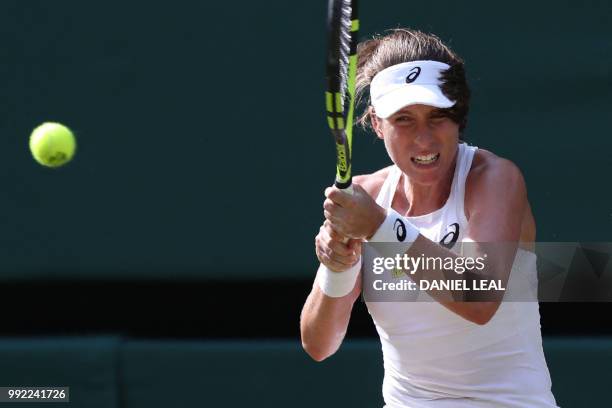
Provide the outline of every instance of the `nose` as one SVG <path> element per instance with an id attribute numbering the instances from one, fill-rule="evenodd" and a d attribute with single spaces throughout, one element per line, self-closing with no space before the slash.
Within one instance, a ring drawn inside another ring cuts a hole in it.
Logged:
<path id="1" fill-rule="evenodd" d="M 418 147 L 423 148 L 430 146 L 433 140 L 433 136 L 431 130 L 428 126 L 419 126 L 417 130 L 416 135 L 414 142 Z"/>

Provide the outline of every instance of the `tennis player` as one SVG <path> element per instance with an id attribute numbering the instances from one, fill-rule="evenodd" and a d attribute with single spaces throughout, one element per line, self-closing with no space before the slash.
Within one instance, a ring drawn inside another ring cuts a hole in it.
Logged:
<path id="1" fill-rule="evenodd" d="M 316 254 L 321 263 L 313 288 L 302 310 L 301 331 L 304 350 L 318 362 L 338 351 L 347 329 L 353 304 L 360 295 L 361 241 L 405 243 L 407 253 L 435 256 L 458 256 L 452 251 L 455 244 L 467 241 L 479 243 L 510 242 L 488 259 L 488 269 L 506 276 L 516 267 L 536 276 L 536 256 L 528 250 L 535 240 L 535 224 L 527 198 L 525 183 L 520 171 L 512 162 L 461 141 L 467 122 L 470 94 L 462 60 L 436 36 L 409 29 L 397 29 L 359 45 L 357 89 L 361 95 L 369 88 L 369 105 L 362 119 L 383 141 L 393 165 L 371 174 L 354 177 L 353 195 L 333 187 L 326 189 L 324 205 L 325 222 L 315 240 Z M 388 408 L 451 407 L 556 407 L 542 347 L 538 302 L 461 302 L 439 299 L 431 302 L 366 302 L 380 337 L 384 361 L 383 397 Z"/>

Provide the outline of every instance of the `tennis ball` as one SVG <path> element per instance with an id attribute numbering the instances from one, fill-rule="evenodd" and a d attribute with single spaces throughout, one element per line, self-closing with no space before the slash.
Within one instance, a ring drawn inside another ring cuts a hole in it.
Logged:
<path id="1" fill-rule="evenodd" d="M 34 129 L 30 137 L 29 144 L 30 149 L 33 156 L 37 162 L 45 166 L 52 167 L 59 167 L 71 160 L 74 155 L 76 148 L 76 143 L 75 138 L 71 130 L 62 124 L 50 122 L 46 122 Z"/>

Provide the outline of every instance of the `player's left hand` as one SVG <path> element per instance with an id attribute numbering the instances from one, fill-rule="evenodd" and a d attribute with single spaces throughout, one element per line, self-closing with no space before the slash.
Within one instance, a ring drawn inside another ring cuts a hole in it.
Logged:
<path id="1" fill-rule="evenodd" d="M 330 223 L 333 229 L 343 235 L 355 239 L 368 239 L 375 233 L 386 217 L 386 212 L 384 208 L 380 207 L 370 195 L 358 184 L 353 184 L 353 194 L 341 190 L 334 186 L 328 187 L 325 191 L 326 200 L 324 202 L 324 216 Z"/>

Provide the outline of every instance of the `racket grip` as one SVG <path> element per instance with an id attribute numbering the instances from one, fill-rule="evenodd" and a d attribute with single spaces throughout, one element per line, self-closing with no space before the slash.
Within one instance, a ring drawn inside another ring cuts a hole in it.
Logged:
<path id="1" fill-rule="evenodd" d="M 336 187 L 341 190 L 344 190 L 351 194 L 353 193 L 352 180 L 353 179 L 349 178 L 348 181 L 343 182 L 336 179 L 334 183 L 335 187 Z"/>
<path id="2" fill-rule="evenodd" d="M 353 185 L 351 184 L 343 188 L 342 187 L 338 187 L 337 183 L 336 185 L 337 187 L 348 193 L 352 195 L 354 191 L 353 189 Z M 345 244 L 347 244 L 350 239 L 351 238 L 346 237 L 341 241 Z"/>

